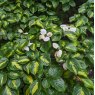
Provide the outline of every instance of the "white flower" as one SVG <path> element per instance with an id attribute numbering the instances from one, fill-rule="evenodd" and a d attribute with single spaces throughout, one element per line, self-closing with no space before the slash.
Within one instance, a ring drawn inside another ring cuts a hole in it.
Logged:
<path id="1" fill-rule="evenodd" d="M 65 31 L 67 31 L 76 32 L 76 28 L 74 27 L 72 27 L 64 24 L 59 26 Z"/>
<path id="2" fill-rule="evenodd" d="M 41 29 L 40 32 L 40 34 L 44 35 L 48 32 L 44 29 Z"/>
<path id="3" fill-rule="evenodd" d="M 68 31 L 69 27 L 69 26 L 62 24 L 64 25 L 60 25 L 60 26 L 64 31 Z"/>
<path id="4" fill-rule="evenodd" d="M 26 33 L 22 33 L 26 35 L 29 33 L 27 32 Z"/>
<path id="5" fill-rule="evenodd" d="M 60 46 L 56 43 L 53 43 L 53 48 L 58 49 L 59 47 Z"/>
<path id="6" fill-rule="evenodd" d="M 55 57 L 61 57 L 62 55 L 62 50 L 59 50 L 55 52 Z"/>
<path id="7" fill-rule="evenodd" d="M 45 37 L 43 40 L 46 42 L 50 40 L 50 38 L 49 37 Z"/>
<path id="8" fill-rule="evenodd" d="M 65 62 L 63 65 L 63 69 L 66 70 L 67 70 L 67 64 Z"/>
<path id="9" fill-rule="evenodd" d="M 53 35 L 52 32 L 48 32 L 47 35 L 49 37 L 51 37 Z"/>
<path id="10" fill-rule="evenodd" d="M 23 50 L 29 51 L 29 47 L 27 46 L 23 48 L 25 49 Z"/>
<path id="11" fill-rule="evenodd" d="M 45 38 L 45 36 L 44 35 L 40 35 L 39 38 L 40 40 Z"/>
<path id="12" fill-rule="evenodd" d="M 76 28 L 72 27 L 70 27 L 69 31 L 76 32 Z"/>
<path id="13" fill-rule="evenodd" d="M 23 30 L 22 29 L 18 29 L 19 34 L 20 33 L 23 33 Z"/>

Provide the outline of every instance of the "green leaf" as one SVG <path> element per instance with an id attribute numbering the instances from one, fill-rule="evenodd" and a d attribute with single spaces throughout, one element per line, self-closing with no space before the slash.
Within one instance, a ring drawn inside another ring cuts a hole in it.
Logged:
<path id="1" fill-rule="evenodd" d="M 8 67 L 9 69 L 14 71 L 17 70 L 22 70 L 22 66 L 19 64 L 18 64 L 17 60 L 12 60 L 9 65 Z"/>
<path id="2" fill-rule="evenodd" d="M 31 60 L 26 56 L 22 56 L 18 59 L 18 63 L 23 64 L 25 64 L 29 62 Z"/>
<path id="3" fill-rule="evenodd" d="M 33 83 L 33 79 L 31 75 L 24 75 L 23 79 L 24 83 L 28 84 L 32 84 Z"/>
<path id="4" fill-rule="evenodd" d="M 19 72 L 9 72 L 8 75 L 9 78 L 12 79 L 16 79 L 20 77 L 20 76 Z"/>
<path id="5" fill-rule="evenodd" d="M 7 65 L 8 59 L 6 58 L 1 58 L 0 61 L 0 69 L 2 69 L 6 67 Z"/>
<path id="6" fill-rule="evenodd" d="M 76 52 L 77 51 L 77 47 L 73 44 L 69 43 L 71 44 L 67 44 L 65 48 L 66 48 L 67 51 L 72 52 Z"/>
<path id="7" fill-rule="evenodd" d="M 34 95 L 35 93 L 38 89 L 38 81 L 35 80 L 30 86 L 29 88 L 31 95 Z"/>
<path id="8" fill-rule="evenodd" d="M 73 0 L 68 3 L 73 7 L 77 6 L 76 5 L 76 4 Z"/>
<path id="9" fill-rule="evenodd" d="M 50 85 L 49 80 L 45 79 L 43 79 L 42 84 L 42 86 L 46 89 L 50 87 Z"/>
<path id="10" fill-rule="evenodd" d="M 57 66 L 53 66 L 49 68 L 51 69 L 48 70 L 48 76 L 51 78 L 57 78 L 61 76 L 62 74 L 62 68 L 61 68 Z"/>
<path id="11" fill-rule="evenodd" d="M 11 89 L 15 89 L 16 90 L 20 87 L 21 81 L 20 79 L 15 79 L 17 80 L 8 80 L 8 85 Z"/>
<path id="12" fill-rule="evenodd" d="M 51 1 L 54 8 L 56 8 L 58 6 L 59 2 L 60 1 Z"/>
<path id="13" fill-rule="evenodd" d="M 90 91 L 87 89 L 78 85 L 76 85 L 73 90 L 73 91 L 72 95 L 91 95 Z"/>
<path id="14" fill-rule="evenodd" d="M 0 85 L 1 87 L 6 83 L 7 79 L 7 74 L 3 72 L 0 72 Z"/>
<path id="15" fill-rule="evenodd" d="M 19 91 L 16 91 L 11 89 L 6 85 L 1 94 L 2 95 L 19 95 Z"/>
<path id="16" fill-rule="evenodd" d="M 89 10 L 87 13 L 88 17 L 91 18 L 94 16 L 94 12 Z"/>
<path id="17" fill-rule="evenodd" d="M 84 78 L 81 79 L 84 84 L 84 86 L 88 88 L 92 88 L 93 89 L 94 88 L 94 84 L 93 84 L 92 80 L 88 79 L 82 79 Z"/>
<path id="18" fill-rule="evenodd" d="M 60 92 L 64 92 L 66 89 L 66 85 L 63 79 L 61 78 L 57 78 L 59 79 L 51 80 L 50 82 L 53 88 L 54 88 L 58 91 Z"/>
<path id="19" fill-rule="evenodd" d="M 39 67 L 39 63 L 36 61 L 34 61 L 31 63 L 30 72 L 35 75 L 38 71 Z"/>
<path id="20" fill-rule="evenodd" d="M 78 71 L 83 70 L 84 70 L 88 67 L 87 66 L 84 61 L 75 59 L 72 59 L 68 61 L 67 67 L 70 71 L 76 73 L 74 74 L 78 74 Z"/>
<path id="21" fill-rule="evenodd" d="M 43 63 L 44 66 L 47 66 L 51 63 L 50 54 L 47 54 L 43 53 L 40 57 L 40 62 Z"/>

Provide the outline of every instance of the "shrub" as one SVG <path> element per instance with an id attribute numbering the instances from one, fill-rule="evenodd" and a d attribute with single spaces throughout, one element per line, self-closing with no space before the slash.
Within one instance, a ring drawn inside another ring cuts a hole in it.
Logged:
<path id="1" fill-rule="evenodd" d="M 93 24 L 93 18 L 94 14 L 93 12 L 94 4 L 93 0 L 38 0 L 0 0 L 0 95 L 64 95 L 94 95 L 93 90 L 94 89 L 93 84 L 93 55 L 94 57 L 93 50 L 93 38 L 94 33 Z"/>

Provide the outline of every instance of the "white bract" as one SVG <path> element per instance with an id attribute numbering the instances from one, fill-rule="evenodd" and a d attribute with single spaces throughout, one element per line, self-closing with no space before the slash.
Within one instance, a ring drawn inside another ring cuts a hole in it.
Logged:
<path id="1" fill-rule="evenodd" d="M 46 42 L 50 40 L 50 38 L 49 37 L 45 37 L 43 40 Z"/>
<path id="2" fill-rule="evenodd" d="M 40 34 L 44 35 L 48 32 L 44 29 L 41 29 L 40 32 Z"/>
<path id="3" fill-rule="evenodd" d="M 45 38 L 45 35 L 40 35 L 39 38 L 40 40 Z"/>
<path id="4" fill-rule="evenodd" d="M 51 37 L 53 35 L 52 32 L 48 32 L 47 35 L 49 37 Z"/>
<path id="5" fill-rule="evenodd" d="M 56 43 L 53 43 L 53 48 L 58 49 L 59 47 L 60 46 Z"/>
<path id="6" fill-rule="evenodd" d="M 60 25 L 60 27 L 65 31 L 67 31 L 76 32 L 76 28 L 74 27 L 69 26 L 64 24 Z"/>
<path id="7" fill-rule="evenodd" d="M 62 50 L 59 50 L 55 52 L 55 57 L 61 57 L 62 55 Z"/>
<path id="8" fill-rule="evenodd" d="M 66 70 L 67 70 L 67 64 L 65 62 L 63 65 L 63 69 Z"/>
<path id="9" fill-rule="evenodd" d="M 22 29 L 18 29 L 19 34 L 20 33 L 23 33 L 23 30 Z"/>

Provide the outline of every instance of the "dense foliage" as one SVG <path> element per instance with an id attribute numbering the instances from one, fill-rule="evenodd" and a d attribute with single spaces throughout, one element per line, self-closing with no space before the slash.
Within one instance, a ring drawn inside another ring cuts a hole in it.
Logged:
<path id="1" fill-rule="evenodd" d="M 0 0 L 0 95 L 94 95 L 93 92 L 94 87 L 93 86 L 93 49 L 93 36 L 94 32 L 93 25 L 93 18 L 94 14 L 93 12 L 94 4 L 93 0 Z"/>

